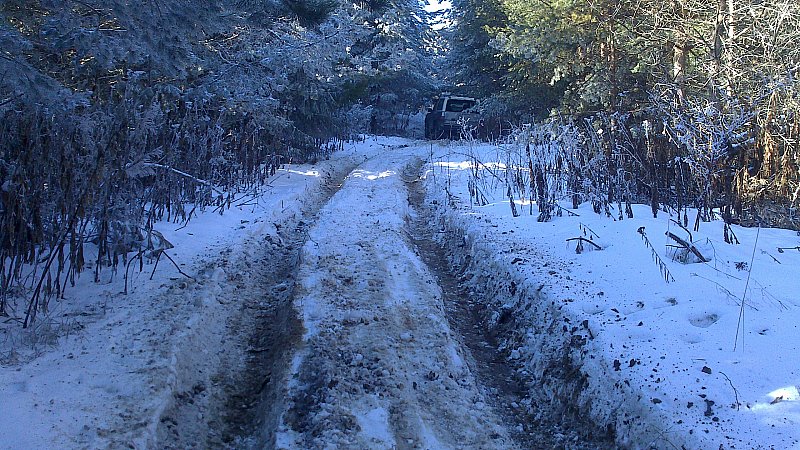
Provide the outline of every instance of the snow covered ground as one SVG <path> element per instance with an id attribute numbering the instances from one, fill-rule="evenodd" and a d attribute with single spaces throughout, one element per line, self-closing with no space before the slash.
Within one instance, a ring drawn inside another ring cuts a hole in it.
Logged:
<path id="1" fill-rule="evenodd" d="M 733 228 L 741 244 L 724 244 L 721 223 L 704 223 L 690 239 L 710 262 L 684 264 L 674 259 L 665 232 L 689 238 L 663 211 L 654 219 L 648 207 L 634 206 L 634 218 L 620 221 L 595 214 L 588 205 L 545 223 L 536 223 L 536 205 L 518 204 L 522 216 L 513 218 L 502 186 L 487 190 L 488 206 L 470 207 L 468 153 L 480 154 L 484 164 L 500 153 L 496 147 L 369 138 L 314 166 L 290 166 L 279 172 L 268 189 L 220 215 L 208 210 L 186 225 L 163 223 L 158 228 L 175 247 L 169 253 L 193 279 L 185 278 L 162 259 L 151 281 L 152 264 L 131 278 L 129 295 L 122 295 L 123 276 L 107 272 L 98 286 L 87 275 L 28 332 L 11 320 L 0 324 L 0 449 L 158 447 L 159 426 L 170 408 L 189 391 L 199 399 L 203 385 L 185 382 L 206 360 L 223 360 L 229 352 L 225 338 L 226 321 L 240 310 L 235 289 L 256 259 L 258 244 L 279 238 L 278 227 L 297 219 L 338 169 L 356 167 L 311 227 L 302 250 L 296 302 L 306 332 L 289 374 L 287 405 L 276 440 L 287 448 L 342 446 L 442 448 L 505 448 L 511 439 L 464 361 L 469 359 L 443 318 L 435 283 L 409 246 L 403 232 L 409 209 L 403 171 L 422 160 L 429 205 L 436 210 L 442 241 L 467 288 L 486 299 L 488 325 L 501 333 L 501 352 L 518 371 L 545 389 L 545 399 L 615 430 L 619 444 L 636 448 L 800 448 L 800 368 L 798 362 L 800 303 L 797 293 L 800 258 L 798 233 L 786 230 Z M 320 381 L 331 402 L 308 404 L 308 383 Z M 343 364 L 314 375 L 315 362 L 337 359 Z M 577 253 L 575 236 L 592 240 Z M 455 374 L 436 387 L 432 382 L 447 372 Z M 331 417 L 353 417 L 353 423 L 334 422 Z"/>
<path id="2" fill-rule="evenodd" d="M 436 181 L 430 192 L 438 197 L 437 203 L 456 207 L 440 209 L 450 235 L 456 234 L 472 260 L 468 275 L 483 278 L 477 285 L 487 285 L 486 274 L 494 275 L 497 314 L 513 314 L 519 336 L 508 337 L 508 357 L 521 360 L 535 373 L 546 369 L 548 355 L 542 352 L 555 338 L 543 338 L 547 333 L 566 334 L 569 359 L 588 376 L 577 401 L 599 424 L 612 424 L 617 430 L 619 442 L 635 447 L 680 448 L 800 448 L 800 357 L 800 296 L 797 289 L 800 272 L 800 238 L 796 231 L 732 227 L 741 244 L 725 244 L 722 221 L 702 224 L 691 236 L 672 221 L 677 218 L 662 210 L 654 219 L 649 206 L 634 205 L 634 219 L 618 220 L 594 213 L 588 203 L 547 223 L 536 223 L 537 207 L 519 201 L 520 217 L 513 218 L 504 184 L 485 185 L 490 204 L 472 208 L 468 188 L 471 154 L 485 165 L 502 165 L 504 150 L 492 146 L 452 147 L 434 161 L 427 178 Z M 692 242 L 709 262 L 679 263 L 667 231 Z M 576 237 L 585 237 L 601 248 L 586 242 L 578 253 Z M 640 230 L 645 234 L 653 249 L 647 246 Z M 658 257 L 667 273 L 655 262 Z"/>
<path id="3" fill-rule="evenodd" d="M 122 273 L 112 275 L 107 268 L 100 284 L 91 283 L 92 273 L 84 273 L 76 287 L 68 289 L 65 301 L 52 301 L 50 313 L 41 315 L 32 330 L 24 331 L 16 321 L 6 320 L 0 326 L 0 449 L 155 447 L 159 422 L 177 398 L 193 388 L 181 381 L 208 359 L 218 360 L 229 352 L 224 337 L 226 322 L 241 306 L 227 295 L 248 269 L 239 261 L 254 252 L 258 244 L 277 236 L 276 227 L 299 216 L 306 204 L 321 195 L 319 191 L 331 174 L 387 147 L 388 142 L 373 142 L 350 148 L 317 165 L 291 165 L 278 172 L 258 196 L 242 195 L 237 205 L 221 215 L 211 210 L 199 214 L 184 227 L 182 223 L 161 222 L 156 228 L 176 247 L 167 252 L 193 280 L 183 276 L 164 259 L 154 273 L 152 260 L 141 271 L 133 264 L 128 296 L 123 294 L 124 284 Z"/>

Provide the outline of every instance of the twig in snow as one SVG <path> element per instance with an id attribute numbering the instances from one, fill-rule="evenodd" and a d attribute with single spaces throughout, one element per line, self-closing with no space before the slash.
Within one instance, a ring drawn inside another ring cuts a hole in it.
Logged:
<path id="1" fill-rule="evenodd" d="M 159 251 L 158 253 L 157 251 L 156 261 L 155 261 L 153 269 L 151 273 L 150 280 L 152 280 L 154 276 L 158 266 L 163 251 Z"/>
<path id="2" fill-rule="evenodd" d="M 594 237 L 599 238 L 599 235 L 590 228 L 584 224 L 583 223 L 579 223 L 579 227 L 582 232 L 583 232 L 584 236 L 586 236 L 588 230 L 591 239 Z"/>
<path id="3" fill-rule="evenodd" d="M 752 254 L 746 283 L 744 291 L 742 297 L 742 301 L 740 309 L 739 318 L 737 324 L 737 329 L 734 346 L 734 351 L 736 350 L 739 338 L 739 334 L 740 328 L 742 331 L 742 347 L 744 347 L 744 334 L 743 330 L 744 324 L 744 311 L 745 299 L 749 285 L 752 272 L 754 257 L 755 259 L 756 250 L 761 228 L 760 224 L 757 230 L 757 234 L 755 240 Z"/>
<path id="4" fill-rule="evenodd" d="M 0 102 L 0 107 L 4 106 L 9 103 L 13 102 L 15 100 L 24 96 L 24 92 L 23 94 L 19 94 L 14 97 L 10 97 Z M 2 56 L 1 53 L 0 56 Z"/>
<path id="5" fill-rule="evenodd" d="M 756 280 L 753 280 L 753 282 L 760 290 L 762 294 L 762 298 L 766 299 L 778 304 L 780 308 L 785 310 L 789 310 L 789 307 L 784 304 L 781 300 L 772 294 L 760 283 Z"/>
<path id="6" fill-rule="evenodd" d="M 765 254 L 771 257 L 776 263 L 781 264 L 782 264 L 779 260 L 772 255 L 767 252 L 764 250 L 762 250 L 761 254 Z"/>
<path id="7" fill-rule="evenodd" d="M 196 202 L 192 209 L 187 216 L 185 221 L 183 225 L 174 231 L 178 231 L 188 226 L 188 224 L 196 210 L 197 206 Z"/>
<path id="8" fill-rule="evenodd" d="M 143 267 L 143 255 L 146 250 L 140 250 L 136 255 L 129 259 L 125 269 L 125 273 L 124 280 L 125 280 L 123 294 L 128 295 L 128 277 L 129 269 L 132 263 L 138 258 L 140 262 L 140 271 Z"/>
<path id="9" fill-rule="evenodd" d="M 669 432 L 672 430 L 673 426 L 671 426 L 666 430 L 656 426 L 652 426 L 655 428 L 659 438 L 660 438 L 674 449 L 677 450 L 684 450 L 686 447 L 679 447 L 668 439 L 667 434 Z M 653 448 L 656 443 L 658 439 L 657 438 L 652 440 L 648 446 L 648 448 Z"/>
<path id="10" fill-rule="evenodd" d="M 741 281 L 741 278 L 735 276 L 721 270 L 713 266 L 707 262 L 706 261 L 705 265 L 711 269 L 729 278 L 730 278 Z"/>
<path id="11" fill-rule="evenodd" d="M 724 291 L 728 297 L 734 300 L 734 302 L 737 306 L 741 306 L 738 300 L 738 297 L 725 287 L 719 283 L 711 279 L 701 276 L 696 273 L 692 273 L 689 275 L 694 276 L 714 284 L 719 290 Z M 758 309 L 751 305 L 746 305 L 755 311 L 758 311 Z"/>
<path id="12" fill-rule="evenodd" d="M 738 391 L 734 386 L 731 380 L 725 373 L 720 371 L 719 373 L 724 376 L 729 383 L 734 392 L 735 396 L 736 407 L 737 411 L 740 409 L 740 404 L 738 395 Z"/>
<path id="13" fill-rule="evenodd" d="M 489 173 L 493 177 L 499 181 L 504 182 L 505 180 L 498 175 L 490 166 L 477 159 L 476 155 L 472 155 L 460 152 L 452 152 L 452 154 L 457 155 L 468 157 L 472 159 L 476 166 L 476 168 L 482 169 Z"/>
<path id="14" fill-rule="evenodd" d="M 170 262 L 174 265 L 177 271 L 182 275 L 194 281 L 196 281 L 196 279 L 182 271 L 182 270 L 176 262 L 164 251 L 163 251 L 159 253 L 161 253 L 168 258 Z"/>
<path id="15" fill-rule="evenodd" d="M 577 240 L 580 242 L 585 242 L 590 244 L 596 248 L 598 250 L 602 250 L 602 247 L 601 247 L 593 241 L 583 237 L 576 237 L 574 238 L 569 238 L 565 240 L 568 242 Z"/>
<path id="16" fill-rule="evenodd" d="M 72 0 L 73 3 L 76 3 L 81 5 L 93 11 L 97 16 L 101 16 L 101 18 L 104 14 L 104 11 L 101 10 L 83 1 L 79 0 Z"/>
<path id="17" fill-rule="evenodd" d="M 691 242 L 693 242 L 693 236 L 691 232 L 682 224 L 680 222 L 673 219 L 670 219 L 670 222 L 672 222 L 679 226 L 682 229 L 688 234 L 690 243 Z"/>
<path id="18" fill-rule="evenodd" d="M 552 205 L 553 206 L 557 207 L 558 209 L 567 213 L 569 217 L 580 217 L 580 215 L 572 211 L 561 206 L 557 203 L 553 202 Z"/>
<path id="19" fill-rule="evenodd" d="M 223 191 L 216 187 L 210 182 L 196 177 L 192 175 L 169 166 L 157 163 L 147 162 L 141 164 L 143 167 L 154 168 L 158 168 L 163 169 L 192 180 L 199 184 L 203 185 L 210 188 L 215 192 L 221 195 L 225 195 Z"/>

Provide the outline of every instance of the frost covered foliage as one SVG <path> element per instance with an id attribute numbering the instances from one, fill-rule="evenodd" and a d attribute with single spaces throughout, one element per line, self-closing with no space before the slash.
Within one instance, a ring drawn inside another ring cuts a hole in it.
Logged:
<path id="1" fill-rule="evenodd" d="M 224 209 L 240 192 L 257 190 L 281 163 L 321 159 L 351 135 L 377 122 L 381 130 L 400 127 L 404 109 L 414 109 L 423 89 L 424 58 L 413 41 L 425 34 L 417 18 L 390 1 L 375 8 L 323 0 L 311 2 L 229 0 L 73 1 L 51 0 L 1 0 L 0 5 L 0 251 L 0 313 L 29 324 L 53 296 L 60 296 L 80 273 L 90 268 L 95 279 L 124 275 L 131 258 L 158 257 L 171 246 L 152 231 L 157 220 L 186 221 L 200 208 Z M 390 97 L 401 90 L 408 94 L 401 100 Z"/>
<path id="2" fill-rule="evenodd" d="M 632 203 L 650 204 L 654 218 L 661 210 L 676 213 L 685 227 L 692 223 L 696 230 L 702 221 L 710 220 L 717 211 L 728 225 L 741 215 L 742 204 L 733 193 L 734 179 L 742 162 L 742 148 L 752 143 L 746 126 L 752 118 L 744 107 L 736 114 L 722 114 L 709 105 L 698 105 L 692 116 L 676 115 L 673 121 L 656 123 L 620 113 L 595 115 L 578 120 L 567 118 L 552 119 L 517 131 L 508 156 L 509 196 L 528 200 L 537 206 L 540 222 L 564 213 L 559 203 L 569 200 L 576 209 L 583 202 L 591 202 L 595 212 L 620 221 L 632 217 Z M 689 208 L 699 211 L 690 219 Z"/>
<path id="3" fill-rule="evenodd" d="M 352 71 L 354 75 L 343 84 L 343 97 L 370 111 L 370 118 L 364 131 L 377 134 L 409 135 L 411 117 L 419 111 L 431 96 L 437 84 L 431 77 L 433 70 L 431 56 L 430 43 L 434 38 L 434 33 L 428 26 L 428 15 L 417 0 L 380 0 L 378 1 L 356 2 L 351 5 L 342 7 L 341 13 L 354 22 L 364 24 L 360 32 L 347 47 L 347 57 L 342 68 Z"/>
<path id="4" fill-rule="evenodd" d="M 518 0 L 455 0 L 453 57 L 465 63 L 454 80 L 507 107 L 494 109 L 518 125 L 566 115 L 579 124 L 588 119 L 595 131 L 604 130 L 603 146 L 626 149 L 619 154 L 647 166 L 647 159 L 635 155 L 652 155 L 655 166 L 643 172 L 649 178 L 661 174 L 690 172 L 691 178 L 699 183 L 702 193 L 687 195 L 683 201 L 696 203 L 702 208 L 727 204 L 726 220 L 798 227 L 797 210 L 800 193 L 800 111 L 797 72 L 800 51 L 796 43 L 800 35 L 800 4 L 795 1 L 745 2 L 734 0 L 711 2 L 698 0 L 625 2 L 617 0 L 541 2 Z M 653 192 L 676 190 L 670 197 L 683 198 L 683 188 L 668 178 L 659 178 Z M 624 183 L 608 182 L 615 189 Z M 612 161 L 610 168 L 625 166 Z M 685 170 L 664 169 L 685 166 Z"/>

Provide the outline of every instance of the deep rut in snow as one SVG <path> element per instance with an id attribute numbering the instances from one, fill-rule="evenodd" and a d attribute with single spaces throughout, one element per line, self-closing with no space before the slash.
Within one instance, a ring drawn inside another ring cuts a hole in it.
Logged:
<path id="1" fill-rule="evenodd" d="M 459 283 L 457 274 L 450 263 L 445 249 L 435 236 L 443 231 L 431 219 L 437 215 L 425 201 L 425 184 L 419 177 L 423 162 L 419 161 L 407 167 L 403 177 L 409 192 L 409 202 L 414 212 L 413 217 L 408 220 L 408 233 L 421 258 L 436 278 L 443 292 L 443 300 L 448 320 L 453 330 L 460 335 L 461 342 L 470 352 L 472 369 L 487 392 L 487 398 L 495 399 L 494 407 L 507 422 L 521 448 L 542 449 L 566 449 L 581 450 L 614 448 L 608 442 L 588 442 L 585 437 L 592 433 L 556 422 L 550 418 L 556 415 L 541 409 L 545 406 L 531 398 L 531 381 L 524 378 L 499 349 L 499 339 L 489 328 L 486 322 L 487 315 L 486 302 L 476 297 Z"/>
<path id="2" fill-rule="evenodd" d="M 285 395 L 285 380 L 290 368 L 292 356 L 302 338 L 303 326 L 293 305 L 296 275 L 302 248 L 308 238 L 308 230 L 319 211 L 341 186 L 344 179 L 357 164 L 353 161 L 331 172 L 317 193 L 308 198 L 300 215 L 275 225 L 276 235 L 266 235 L 263 240 L 250 242 L 244 255 L 232 254 L 230 250 L 223 250 L 218 261 L 209 264 L 210 269 L 221 268 L 226 275 L 219 298 L 236 305 L 227 317 L 217 318 L 225 322 L 223 335 L 199 340 L 211 349 L 189 344 L 177 350 L 176 392 L 171 407 L 162 413 L 157 432 L 159 448 L 172 449 L 195 448 L 274 448 L 276 430 Z M 219 347 L 219 355 L 197 356 Z"/>

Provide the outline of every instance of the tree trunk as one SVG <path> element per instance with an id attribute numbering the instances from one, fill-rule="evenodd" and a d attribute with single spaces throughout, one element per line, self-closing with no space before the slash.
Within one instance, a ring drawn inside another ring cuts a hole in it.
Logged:
<path id="1" fill-rule="evenodd" d="M 717 103 L 719 102 L 719 90 L 723 67 L 723 56 L 725 52 L 724 48 L 727 37 L 725 30 L 725 18 L 727 10 L 727 0 L 717 0 L 717 10 L 714 23 L 713 30 L 711 54 L 711 73 L 708 75 L 711 81 L 710 86 L 712 99 Z"/>
<path id="2" fill-rule="evenodd" d="M 685 102 L 685 91 L 686 75 L 688 60 L 688 53 L 689 47 L 685 40 L 682 39 L 673 46 L 673 58 L 672 73 L 674 82 L 676 87 L 676 101 L 678 105 L 683 105 Z"/>

